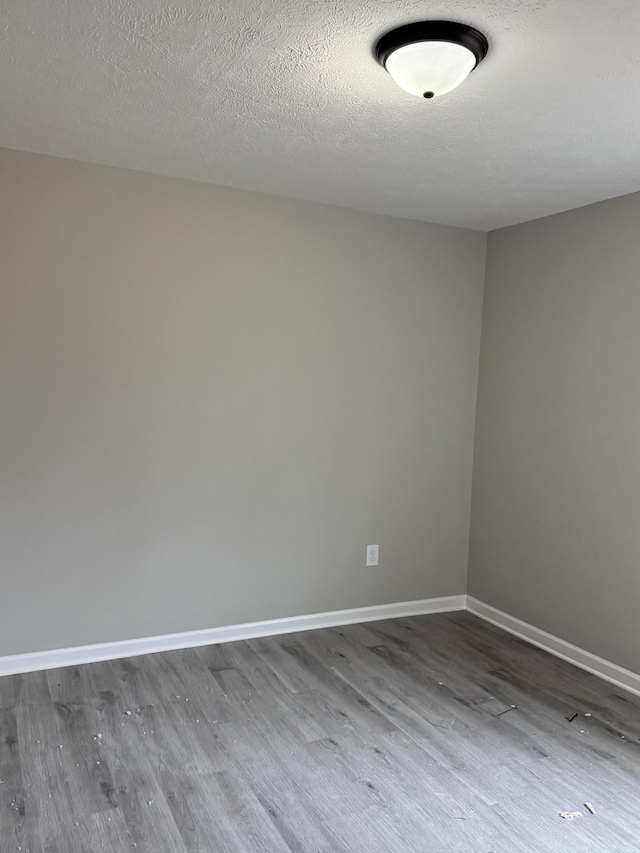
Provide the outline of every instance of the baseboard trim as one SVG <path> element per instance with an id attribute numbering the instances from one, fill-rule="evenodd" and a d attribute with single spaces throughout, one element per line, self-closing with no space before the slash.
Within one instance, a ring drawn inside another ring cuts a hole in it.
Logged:
<path id="1" fill-rule="evenodd" d="M 617 665 L 508 614 L 467 595 L 467 610 L 486 621 L 578 667 L 636 695 L 640 696 L 640 675 Z"/>
<path id="2" fill-rule="evenodd" d="M 323 628 L 412 616 L 464 610 L 466 605 L 466 595 L 452 596 L 356 608 L 234 625 L 208 629 L 38 652 L 19 654 L 0 657 L 0 676 L 64 667 L 147 654 Z"/>
<path id="3" fill-rule="evenodd" d="M 500 628 L 633 694 L 640 696 L 640 675 L 608 661 L 521 620 L 467 595 L 452 596 L 363 607 L 247 623 L 193 631 L 0 657 L 0 676 L 64 667 L 147 654 L 296 632 L 396 618 L 465 610 Z"/>

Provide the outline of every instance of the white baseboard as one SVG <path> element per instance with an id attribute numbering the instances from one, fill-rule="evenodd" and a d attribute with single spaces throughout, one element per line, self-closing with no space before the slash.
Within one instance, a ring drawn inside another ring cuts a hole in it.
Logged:
<path id="1" fill-rule="evenodd" d="M 0 657 L 0 676 L 117 659 L 146 654 L 295 632 L 402 617 L 465 610 L 466 595 L 453 596 L 372 606 L 263 621 L 143 638 L 14 655 Z"/>
<path id="2" fill-rule="evenodd" d="M 466 610 L 508 632 L 623 689 L 640 696 L 640 676 L 480 601 L 470 596 L 458 595 L 342 610 L 149 637 L 0 657 L 0 676 L 23 673 L 147 654 L 323 628 L 419 615 Z"/>
<path id="3" fill-rule="evenodd" d="M 640 675 L 619 666 L 493 607 L 467 595 L 467 610 L 475 615 L 520 638 L 568 662 L 640 697 Z"/>

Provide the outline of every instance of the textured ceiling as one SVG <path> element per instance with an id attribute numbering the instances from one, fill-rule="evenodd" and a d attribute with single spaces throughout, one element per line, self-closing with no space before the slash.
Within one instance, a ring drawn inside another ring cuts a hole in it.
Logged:
<path id="1" fill-rule="evenodd" d="M 180 4 L 146 0 L 5 0 L 0 5 L 0 146 L 155 172 L 431 221 L 488 230 L 640 189 L 640 2 L 628 0 L 451 0 L 447 4 L 392 0 L 189 0 Z M 388 27 L 428 17 L 461 20 L 484 30 L 492 44 L 487 58 L 457 91 L 429 103 L 402 93 L 372 58 L 372 44 Z"/>

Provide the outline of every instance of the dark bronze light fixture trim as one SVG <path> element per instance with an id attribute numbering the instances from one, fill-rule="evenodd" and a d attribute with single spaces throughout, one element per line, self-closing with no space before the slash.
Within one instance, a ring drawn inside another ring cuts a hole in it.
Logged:
<path id="1" fill-rule="evenodd" d="M 375 46 L 375 55 L 380 63 L 401 87 L 412 94 L 430 98 L 450 91 L 462 82 L 466 77 L 487 55 L 489 44 L 483 33 L 465 24 L 446 21 L 424 21 L 408 24 L 392 30 L 381 37 Z M 424 88 L 419 87 L 424 81 Z"/>

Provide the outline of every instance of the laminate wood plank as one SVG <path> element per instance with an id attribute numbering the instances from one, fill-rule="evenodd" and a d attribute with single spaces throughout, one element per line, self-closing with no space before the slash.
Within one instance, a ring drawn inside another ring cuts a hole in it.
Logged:
<path id="1" fill-rule="evenodd" d="M 288 853 L 288 848 L 259 801 L 240 775 L 231 771 L 224 771 L 215 774 L 166 777 L 163 781 L 164 790 L 187 850 L 192 851 L 217 850 L 226 853 L 262 853 L 267 850 L 276 853 Z"/>
<path id="2" fill-rule="evenodd" d="M 25 817 L 27 805 L 21 767 L 21 759 L 16 718 L 13 709 L 0 707 L 0 851 L 14 849 L 25 844 Z"/>
<path id="3" fill-rule="evenodd" d="M 282 795 L 282 787 L 276 776 L 263 786 L 252 776 L 248 782 L 256 797 L 270 818 L 291 853 L 348 853 L 348 848 L 343 841 L 332 836 L 327 830 L 312 802 L 300 794 L 291 801 L 286 801 Z"/>

